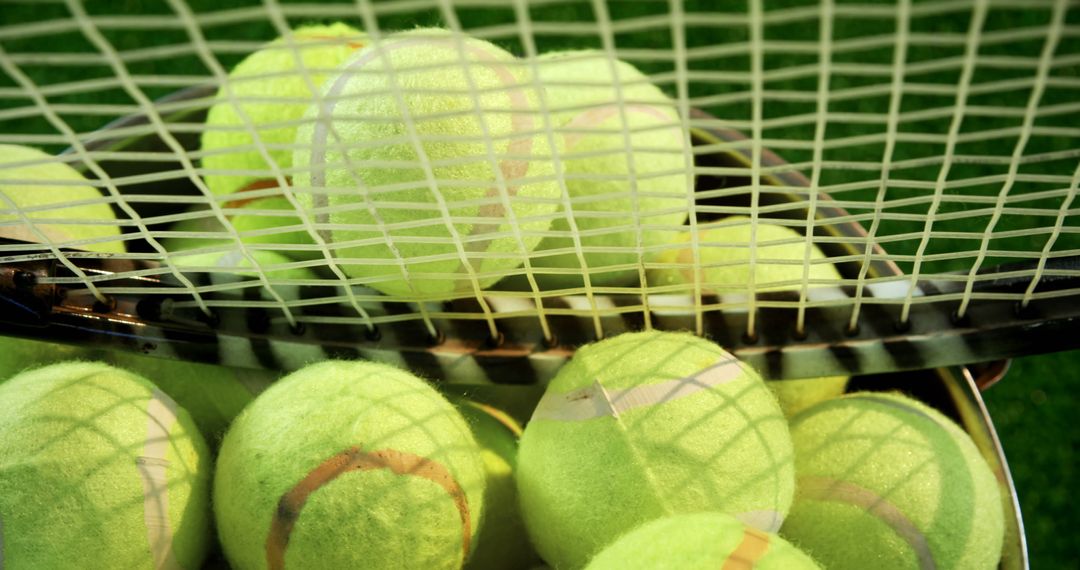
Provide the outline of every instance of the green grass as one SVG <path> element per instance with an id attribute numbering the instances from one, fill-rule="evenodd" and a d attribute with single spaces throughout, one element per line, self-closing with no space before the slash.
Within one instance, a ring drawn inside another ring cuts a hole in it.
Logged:
<path id="1" fill-rule="evenodd" d="M 1071 531 L 1080 521 L 1070 503 L 1070 490 L 1077 487 L 1073 450 L 1079 442 L 1073 420 L 1080 388 L 1080 352 L 1018 359 L 1007 379 L 985 395 L 1010 461 L 1025 514 L 1034 567 L 1062 567 L 1074 558 Z M 926 214 L 926 203 L 887 208 L 879 233 L 894 256 L 915 254 L 920 241 L 902 236 L 922 229 L 922 221 L 902 219 L 905 214 Z M 955 232 L 936 236 L 925 245 L 927 254 L 975 248 L 987 217 L 960 217 L 935 224 L 935 232 Z M 48 37 L 0 40 L 4 54 L 90 52 L 95 49 L 77 29 Z M 26 63 L 20 67 L 34 83 L 44 86 L 114 76 L 110 67 Z M 190 42 L 183 29 L 135 29 L 103 30 L 106 39 L 119 51 Z M 195 80 L 210 73 L 196 56 L 178 55 L 129 64 L 128 71 L 141 76 L 165 75 Z M 208 40 L 261 42 L 275 37 L 275 27 L 267 20 L 246 20 L 203 28 Z M 590 22 L 599 19 L 591 1 L 548 4 L 527 9 L 530 22 Z M 1022 203 L 1032 211 L 1003 218 L 997 229 L 1036 229 L 1051 226 L 1061 198 L 1035 198 Z M 744 42 L 751 36 L 746 26 L 713 25 L 687 27 L 685 41 L 689 48 Z M 0 5 L 5 26 L 71 17 L 63 3 Z M 454 13 L 465 28 L 478 29 L 521 22 L 510 1 L 506 7 L 460 8 Z M 987 32 L 1044 24 L 1051 17 L 1046 9 L 992 9 L 983 28 Z M 50 105 L 132 104 L 131 98 L 119 88 L 93 88 L 49 97 Z M 845 17 L 834 21 L 833 37 L 839 40 L 893 32 L 893 21 L 877 17 Z M 85 7 L 90 14 L 171 14 L 168 4 L 154 0 L 88 1 Z M 928 35 L 965 32 L 972 18 L 968 11 L 912 19 L 911 32 Z M 651 27 L 613 36 L 617 47 L 670 50 L 675 42 L 670 29 Z M 970 197 L 995 197 L 1002 186 L 997 182 L 946 191 L 941 212 L 961 214 L 975 210 Z M 803 19 L 766 26 L 761 32 L 767 40 L 817 41 L 819 21 Z M 378 26 L 387 30 L 446 23 L 445 15 L 436 9 L 382 16 Z M 579 36 L 570 30 L 547 33 L 535 39 L 541 50 L 602 46 L 599 36 Z M 0 136 L 55 134 L 53 127 L 38 113 L 4 120 Z M 611 19 L 626 20 L 667 13 L 668 2 L 612 2 L 608 3 Z M 1042 48 L 1042 37 L 980 48 L 980 56 L 1036 58 Z M 992 248 L 1028 257 L 1044 248 L 1047 233 L 992 240 Z M 1008 156 L 1017 142 L 1016 135 L 958 145 L 957 154 Z M 826 151 L 825 160 L 880 162 L 885 145 L 874 143 Z M 1031 90 L 1023 88 L 972 96 L 968 105 L 1024 107 Z M 693 61 L 691 71 L 747 71 L 752 61 L 746 53 Z M 889 97 L 860 97 L 832 104 L 830 111 L 859 114 L 887 112 Z M 836 63 L 888 64 L 894 52 L 887 46 L 835 55 Z M 981 115 L 964 118 L 961 134 L 1020 125 L 1020 118 Z M 901 142 L 895 149 L 893 161 L 940 156 L 945 150 L 939 143 Z M 1080 148 L 1075 137 L 1038 136 L 1028 142 L 1025 155 Z M 770 51 L 763 58 L 765 70 L 816 64 L 817 55 Z M 1073 156 L 1023 165 L 1020 173 L 1071 175 L 1078 159 Z M 963 46 L 923 45 L 910 48 L 908 61 L 918 62 L 963 55 Z M 827 126 L 830 139 L 882 132 L 883 125 L 836 120 Z M 951 94 L 905 94 L 901 112 L 952 105 Z M 822 172 L 822 185 L 877 180 L 879 171 L 830 169 Z M 814 112 L 815 102 L 772 102 L 762 111 L 765 119 Z M 62 117 L 78 133 L 89 133 L 114 117 L 66 111 Z M 956 163 L 949 179 L 1002 174 L 1007 168 L 998 164 Z M 979 66 L 973 76 L 973 83 L 1031 75 L 1031 69 Z M 776 140 L 813 141 L 814 125 L 768 129 L 763 136 Z M 748 121 L 753 107 L 745 101 L 706 107 L 714 116 Z M 747 88 L 719 82 L 694 82 L 688 87 L 692 97 L 716 96 Z M 189 0 L 193 12 L 203 14 L 256 4 L 231 0 Z M 932 70 L 908 79 L 928 84 L 956 85 L 960 69 Z M 829 88 L 836 90 L 888 80 L 851 73 L 835 73 Z M 771 82 L 764 88 L 812 92 L 817 85 L 815 76 Z M 938 175 L 938 165 L 894 171 L 892 178 L 932 182 Z M 1079 215 L 1066 223 L 1075 233 L 1063 234 L 1054 251 L 1080 250 Z M 949 129 L 950 116 L 904 126 L 909 132 L 944 133 Z M 1042 96 L 1041 106 L 1075 102 L 1076 89 L 1051 88 Z M 1080 126 L 1080 112 L 1074 111 L 1036 120 L 1036 126 Z M 876 189 L 833 193 L 835 198 L 870 204 Z M 636 61 L 647 73 L 671 73 L 672 62 L 659 59 Z M 926 263 L 924 271 L 968 269 L 970 259 Z M 1009 194 L 1018 198 L 1050 188 L 1045 184 L 1018 182 Z M 215 53 L 226 67 L 243 57 L 243 44 Z M 791 162 L 811 159 L 810 149 L 777 149 Z M 686 13 L 709 12 L 715 2 L 688 0 L 684 8 Z M 927 194 L 892 184 L 886 196 L 890 199 Z M 1080 54 L 1080 39 L 1065 37 L 1057 52 Z M 0 96 L 0 111 L 28 105 L 27 99 Z M 1080 77 L 1080 66 L 1054 68 L 1053 76 L 1065 79 Z M 176 86 L 143 86 L 152 99 L 176 90 Z M 40 141 L 48 150 L 57 151 L 66 145 L 60 137 Z M 507 37 L 501 44 L 522 54 L 521 38 Z M 768 2 L 768 7 L 813 5 L 815 1 Z M 13 78 L 0 71 L 0 89 L 17 86 Z M 1073 7 L 1065 23 L 1080 26 L 1080 10 Z M 299 16 L 290 21 L 293 26 L 313 19 Z M 991 256 L 985 263 L 992 265 L 1008 258 Z M 900 257 L 901 268 L 911 270 L 911 262 Z M 673 93 L 677 86 L 669 83 L 662 87 Z M 731 2 L 733 14 L 744 7 Z M 853 203 L 852 212 L 868 211 Z"/>

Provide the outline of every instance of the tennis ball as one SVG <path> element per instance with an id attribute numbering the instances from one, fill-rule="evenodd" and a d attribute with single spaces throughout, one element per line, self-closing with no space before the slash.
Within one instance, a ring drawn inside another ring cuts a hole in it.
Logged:
<path id="1" fill-rule="evenodd" d="M 672 568 L 683 570 L 711 570 L 725 568 L 768 570 L 820 570 L 819 566 L 808 556 L 777 535 L 764 532 L 744 524 L 730 515 L 712 512 L 702 512 L 661 518 L 645 524 L 624 535 L 606 548 L 589 563 L 586 570 L 623 570 L 629 568 L 640 570 L 658 570 Z"/>
<path id="2" fill-rule="evenodd" d="M 334 247 L 344 271 L 385 294 L 430 299 L 473 294 L 473 285 L 464 262 L 474 270 L 479 287 L 488 287 L 519 265 L 550 225 L 560 194 L 550 158 L 551 153 L 538 116 L 537 95 L 528 71 L 514 56 L 491 43 L 442 30 L 421 29 L 395 34 L 358 52 L 342 66 L 339 74 L 325 81 L 322 101 L 309 109 L 297 133 L 295 190 Z M 522 233 L 523 251 L 514 235 L 515 226 Z M 517 218 L 512 226 L 504 198 Z"/>
<path id="3" fill-rule="evenodd" d="M 21 146 L 0 144 L 0 211 L 0 236 L 23 241 L 38 242 L 42 241 L 19 216 L 17 212 L 23 211 L 37 230 L 54 245 L 105 253 L 122 253 L 126 250 L 113 212 L 98 190 L 89 185 L 85 177 L 67 164 L 37 149 Z"/>
<path id="4" fill-rule="evenodd" d="M 315 244 L 313 240 L 302 224 L 290 202 L 282 196 L 269 196 L 246 198 L 247 190 L 235 193 L 236 199 L 222 204 L 228 222 L 239 234 L 241 241 L 247 244 L 274 244 L 280 247 L 274 250 L 293 259 L 304 260 L 320 257 L 318 252 L 310 249 L 306 251 L 289 247 L 298 244 Z M 202 217 L 186 219 L 171 225 L 168 230 L 174 232 L 188 232 L 206 234 L 199 237 L 175 238 L 171 237 L 159 239 L 163 246 L 170 250 L 187 249 L 210 246 L 232 239 L 227 229 L 210 210 L 203 210 Z M 266 232 L 258 236 L 253 232 Z"/>
<path id="5" fill-rule="evenodd" d="M 753 274 L 755 291 L 798 290 L 801 286 L 806 249 L 804 236 L 792 228 L 760 221 L 756 225 L 755 243 L 751 243 L 751 219 L 744 216 L 730 216 L 714 224 L 698 224 L 698 253 L 701 266 L 701 286 L 703 291 L 719 293 L 747 293 L 751 277 L 750 264 L 751 247 L 756 250 Z M 652 286 L 687 285 L 680 291 L 689 292 L 695 276 L 691 233 L 683 232 L 675 241 L 675 245 L 656 255 L 656 268 L 649 271 L 648 279 Z M 821 286 L 817 281 L 839 285 L 842 277 L 833 263 L 820 263 L 809 264 L 810 287 Z M 811 261 L 826 260 L 827 256 L 812 244 L 808 255 Z"/>
<path id="6" fill-rule="evenodd" d="M 639 237 L 644 248 L 669 242 L 671 229 L 663 228 L 681 226 L 687 218 L 693 178 L 686 176 L 692 165 L 688 163 L 688 141 L 675 109 L 675 103 L 631 64 L 609 58 L 602 51 L 584 51 L 550 53 L 537 60 L 538 74 L 547 91 L 547 103 L 565 145 L 561 157 L 568 193 L 592 285 L 606 286 L 638 283 Z M 565 274 L 537 273 L 538 284 L 547 289 L 583 286 L 581 263 L 576 255 L 567 213 L 563 211 L 551 226 L 562 236 L 544 238 L 537 250 L 569 250 L 563 254 L 538 256 L 531 261 L 534 267 L 574 270 Z"/>
<path id="7" fill-rule="evenodd" d="M 94 360 L 103 361 L 151 379 L 158 388 L 174 400 L 189 413 L 200 432 L 214 444 L 219 441 L 228 425 L 244 406 L 276 379 L 276 374 L 263 370 L 235 368 L 146 356 L 136 353 L 88 348 L 9 337 L 0 337 L 0 383 L 24 370 L 69 360 Z"/>
<path id="8" fill-rule="evenodd" d="M 451 399 L 470 426 L 481 451 L 487 478 L 487 486 L 484 498 L 485 510 L 485 519 L 476 538 L 476 550 L 464 568 L 472 570 L 515 568 L 527 568 L 539 561 L 526 533 L 518 504 L 518 495 L 514 476 L 517 460 L 517 447 L 522 428 L 515 420 L 505 413 L 488 405 L 461 399 Z"/>
<path id="9" fill-rule="evenodd" d="M 259 267 L 270 280 L 285 279 L 315 279 L 315 274 L 307 267 L 286 267 L 296 262 L 274 251 L 249 249 L 247 252 L 254 261 L 255 265 L 237 249 L 225 251 L 203 251 L 212 247 L 229 243 L 223 240 L 220 242 L 212 242 L 208 244 L 198 244 L 199 249 L 187 250 L 182 249 L 172 253 L 171 262 L 183 271 L 202 272 L 216 272 L 227 273 L 243 277 L 257 278 L 258 274 L 253 267 Z"/>
<path id="10" fill-rule="evenodd" d="M 744 216 L 731 216 L 724 219 L 719 226 L 699 230 L 699 254 L 702 290 L 720 293 L 747 293 L 750 277 L 751 219 Z M 806 250 L 804 236 L 792 228 L 758 221 L 756 228 L 757 254 L 753 273 L 756 291 L 796 290 L 801 287 Z M 786 415 L 790 416 L 810 405 L 843 394 L 849 378 L 845 376 L 766 382 L 779 401 Z M 677 242 L 687 245 L 666 250 L 657 256 L 657 264 L 677 266 L 650 270 L 648 278 L 651 285 L 692 285 L 695 277 L 690 233 L 683 233 Z M 838 282 L 843 277 L 832 263 L 815 263 L 810 265 L 809 279 Z M 809 260 L 824 260 L 828 257 L 815 246 L 811 245 Z"/>
<path id="11" fill-rule="evenodd" d="M 370 362 L 323 361 L 289 375 L 264 392 L 240 414 L 227 433 L 220 449 L 214 487 L 214 506 L 222 546 L 232 566 L 239 570 L 270 568 L 460 568 L 467 557 L 484 510 L 485 474 L 479 450 L 462 416 L 427 383 L 398 368 Z"/>
<path id="12" fill-rule="evenodd" d="M 0 541 L 5 569 L 74 568 L 164 568 L 199 569 L 207 552 L 210 535 L 209 483 L 211 466 L 207 446 L 187 413 L 146 379 L 100 362 L 68 362 L 26 371 L 0 385 L 0 491 Z"/>
<path id="13" fill-rule="evenodd" d="M 254 131 L 279 169 L 287 175 L 292 165 L 292 144 L 295 137 L 296 123 L 315 96 L 316 91 L 335 68 L 366 42 L 366 35 L 342 22 L 332 24 L 300 27 L 291 33 L 291 43 L 283 36 L 242 60 L 230 73 L 227 80 L 229 89 L 220 89 L 208 114 L 201 142 L 206 183 L 213 194 L 226 194 L 248 188 L 264 186 L 268 179 L 275 185 L 274 170 L 263 158 L 252 135 Z M 223 171 L 246 171 L 227 174 Z M 247 123 L 237 109 L 247 117 Z"/>
<path id="14" fill-rule="evenodd" d="M 85 358 L 86 350 L 70 345 L 56 344 L 0 335 L 0 384 L 12 377 L 27 369 L 72 359 Z"/>
<path id="15" fill-rule="evenodd" d="M 159 358 L 132 353 L 110 351 L 106 358 L 114 364 L 152 379 L 157 386 L 188 411 L 200 431 L 214 447 L 219 443 L 230 423 L 255 396 L 270 385 L 277 377 L 272 371 L 237 368 Z"/>
<path id="16" fill-rule="evenodd" d="M 794 490 L 794 470 L 787 424 L 776 402 L 757 373 L 714 344 L 689 334 L 651 331 L 625 334 L 582 347 L 551 381 L 520 441 L 517 481 L 526 526 L 536 548 L 547 562 L 558 568 L 580 568 L 602 547 L 643 522 L 671 514 L 704 511 L 724 511 L 761 530 L 777 531 L 791 503 Z"/>
<path id="17" fill-rule="evenodd" d="M 937 411 L 905 396 L 875 393 L 857 393 L 818 404 L 796 415 L 791 424 L 798 481 L 796 500 L 782 530 L 783 535 L 830 569 L 874 569 L 927 568 L 976 570 L 996 568 L 1001 554 L 1004 529 L 1002 505 L 997 479 L 966 433 Z"/>
<path id="18" fill-rule="evenodd" d="M 843 395 L 849 380 L 848 376 L 832 376 L 828 377 L 767 381 L 766 384 L 776 397 L 786 417 L 790 417 L 807 408 L 819 402 Z"/>

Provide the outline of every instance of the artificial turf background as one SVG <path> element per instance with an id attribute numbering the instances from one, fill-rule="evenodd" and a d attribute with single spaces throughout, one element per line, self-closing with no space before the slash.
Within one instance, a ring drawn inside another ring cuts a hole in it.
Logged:
<path id="1" fill-rule="evenodd" d="M 1080 385 L 1080 351 L 1065 354 L 1017 359 L 1006 379 L 985 394 L 1012 468 L 1022 503 L 1034 568 L 1064 567 L 1074 559 L 1072 530 L 1080 521 L 1069 494 L 1077 485 L 1074 451 L 1080 443 L 1074 417 Z M 115 70 L 105 65 L 9 57 L 27 53 L 97 53 L 82 29 L 59 25 L 73 20 L 65 2 L 4 3 L 0 7 L 0 62 L 6 59 L 38 87 L 70 84 L 78 87 L 48 94 L 48 102 L 77 133 L 89 133 L 125 112 L 121 106 L 112 111 L 102 105 L 132 106 L 132 98 L 117 86 L 92 82 L 115 77 Z M 672 2 L 572 2 L 460 4 L 452 15 L 467 29 L 521 29 L 524 17 L 532 24 L 638 20 L 646 24 L 610 38 L 617 47 L 669 52 L 676 43 L 670 24 L 647 18 L 670 13 Z M 275 37 L 275 27 L 261 14 L 267 6 L 288 8 L 297 4 L 230 0 L 187 0 L 192 14 L 221 16 L 200 27 L 207 40 L 216 42 L 214 53 L 227 68 L 257 44 Z M 93 16 L 158 16 L 153 27 L 144 20 L 126 20 L 132 25 L 100 26 L 103 37 L 120 53 L 192 43 L 172 5 L 154 0 L 87 1 L 83 7 Z M 0 142 L 33 143 L 55 152 L 68 145 L 39 112 L 15 112 L 30 106 L 10 69 L 0 69 Z M 204 81 L 209 72 L 193 53 L 165 53 L 124 62 L 146 95 L 153 99 Z M 688 47 L 733 45 L 750 40 L 754 32 L 748 26 L 695 18 L 696 13 L 744 14 L 756 2 L 687 1 L 679 5 L 686 16 L 685 42 Z M 814 13 L 797 10 L 816 1 L 763 1 L 763 10 L 792 14 L 760 29 L 765 41 L 818 41 L 819 21 Z M 750 100 L 725 98 L 726 94 L 749 89 L 749 84 L 714 79 L 691 80 L 687 91 L 715 116 L 749 122 L 753 108 Z M 964 219 L 962 214 L 976 209 L 969 197 L 996 197 L 1002 182 L 994 181 L 947 192 L 940 212 L 960 216 L 934 225 L 936 232 L 981 232 L 986 227 L 986 214 Z M 904 220 L 903 214 L 925 214 L 926 202 L 886 209 L 879 236 L 906 272 L 919 242 L 903 235 L 921 229 L 922 220 Z M 1064 152 L 1062 158 L 1021 165 L 1020 173 L 1072 175 L 1080 142 L 1073 136 L 1032 137 L 1023 154 Z M 985 34 L 1044 24 L 1052 17 L 1045 1 L 990 9 L 981 30 Z M 895 33 L 896 20 L 869 10 L 864 18 L 847 14 L 832 21 L 834 41 Z M 761 134 L 790 162 L 810 161 L 813 151 L 805 145 L 785 145 L 784 141 L 814 141 L 814 123 L 804 122 L 768 129 Z M 540 51 L 601 46 L 600 36 L 567 25 L 564 32 L 551 27 L 534 35 Z M 966 9 L 910 19 L 912 33 L 929 35 L 967 32 L 972 12 Z M 448 23 L 447 14 L 437 8 L 419 9 L 410 1 L 408 10 L 378 16 L 379 27 L 387 30 Z M 1065 106 L 1064 112 L 1036 119 L 1035 125 L 1080 125 L 1080 112 L 1067 107 L 1078 98 L 1076 89 L 1050 87 L 1040 99 L 1040 107 Z M 993 58 L 1037 58 L 1046 39 L 1037 37 L 981 46 L 978 55 Z M 690 72 L 748 72 L 753 61 L 748 51 L 736 51 L 690 62 Z M 970 95 L 968 106 L 1024 108 L 1032 89 L 1023 86 Z M 826 150 L 825 160 L 881 162 L 885 143 L 874 141 Z M 780 47 L 766 51 L 761 62 L 765 70 L 817 64 L 818 54 Z M 957 154 L 1008 156 L 1018 140 L 1015 134 L 959 144 Z M 888 96 L 865 96 L 831 102 L 830 113 L 881 114 L 888 110 Z M 1023 259 L 1042 249 L 1048 234 L 1039 231 L 991 242 L 992 249 L 1019 252 Z M 962 123 L 961 134 L 1016 127 L 1021 118 L 971 112 Z M 963 56 L 963 45 L 911 45 L 906 58 L 910 62 L 940 61 Z M 1034 69 L 1019 65 L 979 66 L 971 77 L 974 84 L 1032 76 Z M 887 65 L 893 58 L 892 45 L 834 54 L 834 62 Z M 1058 54 L 1080 54 L 1080 9 L 1074 6 L 1064 18 L 1066 29 L 1057 47 Z M 881 122 L 829 121 L 828 140 L 883 132 Z M 910 140 L 896 144 L 893 161 L 941 156 L 940 143 Z M 955 97 L 951 94 L 905 93 L 901 112 L 950 106 Z M 927 255 L 977 248 L 978 240 L 952 234 L 936 236 L 927 243 Z M 765 119 L 813 113 L 817 103 L 770 100 L 761 113 Z M 948 179 L 998 175 L 1007 169 L 1000 164 L 957 161 Z M 822 185 L 878 179 L 881 170 L 833 169 L 822 171 Z M 996 228 L 1024 231 L 1054 224 L 1050 215 L 1006 215 Z M 959 82 L 960 66 L 946 66 L 918 73 L 911 81 L 949 86 Z M 889 77 L 834 72 L 829 89 L 837 90 L 887 82 Z M 818 87 L 816 75 L 767 81 L 763 88 L 811 93 Z M 896 170 L 891 177 L 932 182 L 939 173 L 939 163 Z M 948 132 L 951 113 L 904 126 L 912 132 L 935 134 Z M 672 61 L 648 57 L 633 61 L 652 75 L 672 72 Z M 971 259 L 937 259 L 922 266 L 924 271 L 967 269 Z M 833 193 L 834 198 L 872 204 L 876 188 Z M 1054 246 L 1055 251 L 1080 250 L 1080 233 L 1065 233 Z M 1062 205 L 1060 197 L 1023 201 L 1024 206 L 1054 211 Z M 1018 182 L 1009 194 L 1016 197 L 1051 188 L 1046 185 Z M 339 18 L 332 10 L 319 15 L 288 18 L 291 25 Z M 512 30 L 499 43 L 518 53 L 525 53 L 520 39 Z M 890 186 L 887 198 L 916 197 L 927 192 Z M 1055 67 L 1054 76 L 1076 79 L 1080 74 L 1080 65 Z M 49 28 L 47 37 L 9 32 L 36 26 Z M 663 87 L 671 94 L 678 90 L 670 75 Z M 355 14 L 355 4 L 345 2 L 336 8 Z M 985 263 L 992 265 L 1011 258 L 992 255 Z M 1075 229 L 1080 223 L 1075 216 L 1065 224 Z M 863 2 L 891 8 L 894 2 Z M 935 3 L 914 1 L 915 8 Z M 101 112 L 85 112 L 86 104 Z"/>

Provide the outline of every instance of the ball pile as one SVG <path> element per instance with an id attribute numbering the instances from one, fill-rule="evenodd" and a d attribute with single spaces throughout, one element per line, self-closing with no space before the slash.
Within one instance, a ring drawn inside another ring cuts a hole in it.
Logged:
<path id="1" fill-rule="evenodd" d="M 0 353 L 0 560 L 4 568 L 105 567 L 200 568 L 218 537 L 221 557 L 237 570 L 300 568 L 529 568 L 542 560 L 556 569 L 855 568 L 991 569 L 1000 558 L 1005 523 L 998 480 L 967 435 L 939 412 L 899 394 L 844 393 L 847 377 L 767 383 L 719 346 L 685 333 L 640 331 L 582 346 L 547 387 L 525 428 L 491 406 L 443 397 L 431 384 L 399 368 L 363 361 L 317 362 L 278 381 L 234 370 L 4 340 Z M 374 39 L 341 23 L 299 28 L 244 59 L 225 80 L 208 115 L 200 156 L 205 185 L 223 211 L 201 206 L 161 239 L 176 267 L 185 272 L 230 273 L 244 279 L 318 280 L 306 259 L 323 258 L 384 295 L 423 300 L 469 297 L 495 285 L 579 292 L 585 287 L 653 286 L 680 293 L 699 288 L 708 294 L 802 288 L 842 279 L 825 255 L 790 228 L 733 216 L 686 231 L 693 183 L 688 135 L 674 102 L 635 67 L 597 51 L 557 52 L 526 61 L 487 41 L 437 29 L 415 29 Z M 5 179 L 1 236 L 107 253 L 125 251 L 112 208 L 80 173 L 38 151 L 0 145 L 0 178 Z M 526 258 L 535 278 L 520 279 Z M 697 267 L 689 241 L 699 243 Z"/>
<path id="2" fill-rule="evenodd" d="M 90 564 L 198 568 L 210 550 L 210 504 L 223 555 L 236 570 L 320 567 L 532 568 L 540 557 L 554 568 L 819 568 L 994 568 L 1000 558 L 1005 522 L 997 479 L 966 433 L 936 410 L 896 393 L 856 393 L 816 403 L 788 420 L 759 376 L 710 342 L 682 333 L 627 333 L 581 348 L 553 379 L 524 430 L 501 411 L 455 397 L 453 405 L 430 385 L 402 369 L 366 361 L 327 361 L 311 365 L 280 380 L 254 399 L 229 373 L 206 366 L 187 369 L 141 357 L 112 357 L 152 379 L 98 361 L 35 362 L 0 384 L 0 473 L 0 528 L 6 564 L 15 569 Z M 204 431 L 215 444 L 228 423 L 213 473 Z"/>

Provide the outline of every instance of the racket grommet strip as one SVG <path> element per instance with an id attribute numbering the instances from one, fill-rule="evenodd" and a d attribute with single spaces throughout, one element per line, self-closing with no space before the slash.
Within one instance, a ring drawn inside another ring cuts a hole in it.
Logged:
<path id="1" fill-rule="evenodd" d="M 364 330 L 364 337 L 366 341 L 372 342 L 376 342 L 382 339 L 382 334 L 380 329 L 376 326 L 372 326 Z"/>
<path id="2" fill-rule="evenodd" d="M 504 344 L 505 340 L 505 335 L 501 331 L 497 331 L 494 335 L 489 336 L 484 343 L 484 348 L 489 350 L 494 349 L 500 348 Z"/>

